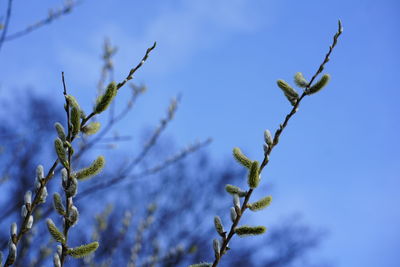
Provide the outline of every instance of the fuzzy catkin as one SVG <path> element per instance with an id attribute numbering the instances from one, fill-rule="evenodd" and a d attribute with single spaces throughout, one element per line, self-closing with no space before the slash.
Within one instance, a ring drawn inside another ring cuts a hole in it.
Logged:
<path id="1" fill-rule="evenodd" d="M 253 189 L 257 187 L 258 186 L 260 181 L 259 174 L 259 165 L 258 161 L 254 161 L 251 166 L 248 177 L 248 183 L 249 187 Z"/>
<path id="2" fill-rule="evenodd" d="M 330 79 L 330 75 L 328 74 L 324 74 L 318 82 L 317 82 L 311 87 L 307 90 L 307 94 L 310 95 L 318 92 L 325 87 L 328 83 Z"/>
<path id="3" fill-rule="evenodd" d="M 107 109 L 110 104 L 117 93 L 117 85 L 115 82 L 111 82 L 107 87 L 107 88 L 104 94 L 98 97 L 94 110 L 94 113 L 99 114 Z"/>
<path id="4" fill-rule="evenodd" d="M 99 156 L 96 160 L 92 162 L 92 164 L 88 167 L 81 170 L 75 173 L 75 178 L 79 180 L 84 180 L 96 175 L 101 172 L 105 164 L 105 159 L 103 156 Z"/>
<path id="5" fill-rule="evenodd" d="M 249 169 L 250 169 L 252 162 L 252 161 L 245 156 L 241 151 L 240 149 L 236 147 L 236 148 L 233 149 L 233 154 L 235 159 L 242 165 Z"/>
<path id="6" fill-rule="evenodd" d="M 272 200 L 272 196 L 267 196 L 253 203 L 251 203 L 247 205 L 250 210 L 254 211 L 258 211 L 263 209 L 269 206 Z"/>
<path id="7" fill-rule="evenodd" d="M 99 244 L 98 242 L 94 242 L 74 248 L 70 249 L 68 249 L 67 254 L 75 258 L 81 258 L 88 255 L 92 253 L 98 248 Z"/>
<path id="8" fill-rule="evenodd" d="M 53 221 L 49 218 L 47 220 L 47 225 L 49 232 L 54 239 L 60 243 L 65 244 L 65 240 L 64 236 L 58 229 L 55 225 Z"/>
<path id="9" fill-rule="evenodd" d="M 308 85 L 308 81 L 306 80 L 301 72 L 297 72 L 294 77 L 295 84 L 300 87 L 303 88 L 307 87 Z"/>
<path id="10" fill-rule="evenodd" d="M 236 227 L 235 232 L 236 234 L 241 237 L 251 235 L 259 235 L 265 233 L 266 229 L 266 227 L 262 226 L 242 226 L 237 228 Z"/>

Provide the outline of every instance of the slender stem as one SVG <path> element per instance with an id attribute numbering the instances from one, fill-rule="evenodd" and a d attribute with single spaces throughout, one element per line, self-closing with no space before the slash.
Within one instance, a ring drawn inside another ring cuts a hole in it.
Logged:
<path id="1" fill-rule="evenodd" d="M 8 4 L 7 9 L 5 21 L 3 28 L 2 33 L 0 37 L 0 51 L 2 47 L 5 40 L 9 25 L 10 17 L 11 19 L 12 4 L 13 0 L 8 0 Z"/>
<path id="2" fill-rule="evenodd" d="M 67 244 L 68 238 L 68 232 L 70 228 L 70 224 L 68 218 L 69 213 L 71 208 L 73 204 L 72 197 L 68 197 L 67 193 L 65 190 L 66 207 L 66 211 L 64 217 L 64 227 L 63 231 L 65 242 L 62 246 L 62 251 L 60 261 L 62 266 L 64 266 L 64 263 L 67 256 L 67 252 L 68 248 Z M 66 109 L 67 125 L 68 131 L 66 139 L 71 144 L 73 136 L 71 127 L 70 108 L 69 102 L 67 99 L 67 92 L 64 75 L 64 72 L 62 72 L 62 80 L 64 91 L 64 95 L 66 103 Z M 66 167 L 67 173 L 67 189 L 70 185 L 71 181 L 70 182 L 71 176 L 71 163 L 72 151 L 70 147 L 68 149 L 67 169 Z"/>
<path id="3" fill-rule="evenodd" d="M 334 36 L 332 45 L 330 45 L 329 49 L 323 61 L 316 72 L 312 77 L 301 96 L 300 96 L 291 110 L 289 114 L 287 114 L 283 122 L 274 134 L 273 143 L 264 154 L 264 158 L 260 166 L 259 173 L 261 174 L 262 170 L 266 167 L 269 161 L 269 157 L 274 147 L 279 143 L 279 139 L 281 134 L 288 124 L 293 115 L 297 112 L 300 104 L 303 99 L 307 94 L 307 91 L 311 86 L 316 78 L 323 70 L 325 65 L 329 60 L 329 58 L 333 50 L 337 43 L 338 38 L 342 32 L 341 22 L 339 20 L 339 27 L 337 32 Z M 224 237 L 219 253 L 220 257 L 216 257 L 211 267 L 215 267 L 219 264 L 220 259 L 225 253 L 229 243 L 233 236 L 234 236 L 236 227 L 240 221 L 243 214 L 247 208 L 247 205 L 253 192 L 253 189 L 249 189 L 246 194 L 242 205 L 240 214 L 238 214 L 232 224 L 228 235 Z"/>

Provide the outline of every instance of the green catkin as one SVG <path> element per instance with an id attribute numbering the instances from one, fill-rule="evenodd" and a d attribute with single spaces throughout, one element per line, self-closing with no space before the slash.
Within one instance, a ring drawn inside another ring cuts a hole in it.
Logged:
<path id="1" fill-rule="evenodd" d="M 297 92 L 286 82 L 283 80 L 278 80 L 277 83 L 278 87 L 282 90 L 287 99 L 291 102 L 292 105 L 295 105 L 299 96 Z"/>
<path id="2" fill-rule="evenodd" d="M 82 132 L 87 135 L 91 135 L 97 133 L 100 128 L 101 124 L 98 122 L 91 122 L 91 123 L 87 125 L 82 128 Z"/>
<path id="3" fill-rule="evenodd" d="M 324 88 L 326 86 L 330 79 L 330 75 L 328 74 L 324 74 L 318 82 L 316 83 L 305 92 L 309 95 L 319 92 L 322 88 Z"/>
<path id="4" fill-rule="evenodd" d="M 193 264 L 188 267 L 211 267 L 212 265 L 211 263 L 207 263 L 203 262 L 204 263 Z"/>
<path id="5" fill-rule="evenodd" d="M 60 138 L 56 138 L 54 143 L 55 145 L 55 150 L 59 160 L 60 160 L 61 164 L 66 168 L 68 168 L 68 163 L 66 158 L 66 154 L 62 140 Z"/>
<path id="6" fill-rule="evenodd" d="M 225 231 L 223 226 L 222 223 L 222 222 L 219 216 L 215 216 L 214 218 L 214 222 L 215 228 L 218 234 L 220 235 L 224 235 Z"/>
<path id="7" fill-rule="evenodd" d="M 252 162 L 252 161 L 245 156 L 241 151 L 240 148 L 235 147 L 233 150 L 233 154 L 235 159 L 242 165 L 249 169 L 250 169 Z"/>
<path id="8" fill-rule="evenodd" d="M 246 196 L 246 192 L 242 190 L 242 189 L 238 187 L 233 185 L 227 184 L 225 187 L 226 192 L 232 195 L 236 195 L 235 194 L 239 196 L 240 197 L 244 197 Z"/>
<path id="9" fill-rule="evenodd" d="M 103 168 L 105 164 L 105 160 L 103 156 L 99 156 L 90 166 L 79 171 L 74 174 L 75 178 L 79 180 L 84 180 L 89 178 L 100 173 Z"/>
<path id="10" fill-rule="evenodd" d="M 60 215 L 64 216 L 65 214 L 65 208 L 63 204 L 62 205 L 62 200 L 60 194 L 58 193 L 54 193 L 53 196 L 53 204 L 54 208 Z"/>
<path id="11" fill-rule="evenodd" d="M 58 136 L 62 141 L 65 141 L 66 140 L 66 136 L 64 128 L 58 121 L 54 126 L 55 126 Z"/>
<path id="12" fill-rule="evenodd" d="M 67 95 L 66 98 L 70 106 L 71 105 L 73 107 L 74 107 L 78 110 L 80 110 L 80 107 L 75 97 L 71 95 Z"/>
<path id="13" fill-rule="evenodd" d="M 97 242 L 93 242 L 91 243 L 74 248 L 70 249 L 68 249 L 67 254 L 75 258 L 81 258 L 86 256 L 92 253 L 99 247 L 99 243 Z"/>
<path id="14" fill-rule="evenodd" d="M 78 134 L 80 130 L 81 122 L 81 114 L 80 110 L 73 106 L 71 110 L 71 119 L 70 117 L 72 128 L 72 135 L 74 136 Z"/>
<path id="15" fill-rule="evenodd" d="M 294 77 L 294 81 L 296 85 L 302 88 L 303 88 L 307 87 L 308 83 L 308 81 L 306 80 L 301 72 L 297 72 Z"/>
<path id="16" fill-rule="evenodd" d="M 248 183 L 249 187 L 253 189 L 257 187 L 259 184 L 260 179 L 259 176 L 259 165 L 258 161 L 254 161 L 251 166 L 248 177 Z"/>
<path id="17" fill-rule="evenodd" d="M 49 218 L 47 220 L 47 226 L 50 233 L 53 238 L 60 243 L 65 244 L 65 240 L 64 236 L 58 229 L 55 225 L 53 221 Z"/>
<path id="18" fill-rule="evenodd" d="M 97 102 L 96 100 L 96 105 L 94 109 L 94 113 L 98 114 L 106 110 L 107 108 L 110 104 L 117 93 L 117 85 L 115 82 L 111 82 L 107 87 L 107 88 L 104 94 L 98 97 Z"/>
<path id="19" fill-rule="evenodd" d="M 271 196 L 267 196 L 253 203 L 251 203 L 247 204 L 247 206 L 250 210 L 255 211 L 261 210 L 269 206 L 272 200 L 272 198 Z"/>
<path id="20" fill-rule="evenodd" d="M 266 232 L 266 227 L 262 226 L 242 226 L 236 228 L 235 231 L 236 234 L 241 237 L 251 235 L 260 235 Z"/>

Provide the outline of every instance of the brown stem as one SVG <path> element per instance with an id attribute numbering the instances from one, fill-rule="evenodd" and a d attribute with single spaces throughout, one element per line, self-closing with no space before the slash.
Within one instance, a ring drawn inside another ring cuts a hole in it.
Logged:
<path id="1" fill-rule="evenodd" d="M 299 105 L 302 100 L 307 94 L 307 90 L 309 89 L 316 78 L 323 70 L 325 65 L 329 60 L 330 55 L 337 43 L 338 38 L 342 32 L 341 22 L 339 20 L 339 27 L 337 32 L 334 36 L 332 45 L 330 45 L 329 49 L 323 61 L 316 72 L 313 76 L 300 97 L 296 102 L 289 114 L 287 114 L 284 121 L 276 131 L 273 139 L 273 143 L 264 154 L 264 158 L 260 166 L 259 173 L 261 174 L 262 170 L 266 167 L 269 161 L 269 156 L 275 146 L 279 143 L 279 139 L 281 134 L 288 124 L 289 121 L 292 117 L 298 110 Z M 232 237 L 233 237 L 235 233 L 235 229 L 239 222 L 243 214 L 247 208 L 247 204 L 252 194 L 253 190 L 254 189 L 250 189 L 246 194 L 242 205 L 240 214 L 238 214 L 233 222 L 229 232 L 227 236 L 223 240 L 219 253 L 219 257 L 215 257 L 212 267 L 216 267 L 219 263 L 220 259 L 224 254 Z"/>

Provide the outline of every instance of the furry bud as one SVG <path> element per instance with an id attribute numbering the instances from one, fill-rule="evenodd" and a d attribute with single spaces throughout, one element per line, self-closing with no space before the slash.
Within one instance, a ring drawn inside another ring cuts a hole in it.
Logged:
<path id="1" fill-rule="evenodd" d="M 242 189 L 238 187 L 233 185 L 227 184 L 225 187 L 226 192 L 228 192 L 228 193 L 233 195 L 236 194 L 240 197 L 245 197 L 246 193 L 246 192 L 242 190 Z"/>
<path id="2" fill-rule="evenodd" d="M 231 207 L 230 212 L 230 217 L 233 223 L 236 219 L 237 215 L 237 214 L 234 207 Z"/>
<path id="3" fill-rule="evenodd" d="M 14 236 L 17 235 L 17 225 L 14 221 L 14 223 L 12 223 L 10 229 L 10 234 L 12 238 Z"/>
<path id="4" fill-rule="evenodd" d="M 48 218 L 46 222 L 47 222 L 47 225 L 49 232 L 54 239 L 60 243 L 64 244 L 65 243 L 65 239 L 64 236 L 58 229 L 55 225 L 53 221 L 49 218 Z"/>
<path id="5" fill-rule="evenodd" d="M 111 82 L 107 87 L 107 88 L 103 95 L 99 96 L 97 100 L 96 99 L 96 104 L 94 109 L 94 113 L 98 114 L 106 110 L 110 104 L 117 93 L 117 85 L 115 82 Z"/>
<path id="6" fill-rule="evenodd" d="M 24 198 L 25 202 L 25 204 L 31 205 L 32 201 L 31 203 L 32 195 L 31 191 L 28 190 L 25 194 Z"/>
<path id="7" fill-rule="evenodd" d="M 272 197 L 270 196 L 266 196 L 268 197 L 265 197 L 256 202 L 247 204 L 247 206 L 250 210 L 255 211 L 261 210 L 269 206 L 272 200 Z"/>
<path id="8" fill-rule="evenodd" d="M 61 263 L 59 254 L 57 253 L 55 253 L 53 257 L 53 259 L 54 267 L 61 267 Z"/>
<path id="9" fill-rule="evenodd" d="M 89 178 L 100 173 L 103 168 L 105 164 L 105 160 L 103 156 L 99 156 L 96 160 L 92 162 L 92 164 L 88 167 L 81 170 L 75 173 L 74 177 L 78 179 L 79 180 L 84 180 Z"/>
<path id="10" fill-rule="evenodd" d="M 40 180 L 44 179 L 44 169 L 42 165 L 38 165 L 36 171 L 36 179 Z"/>
<path id="11" fill-rule="evenodd" d="M 259 165 L 258 161 L 254 161 L 251 166 L 248 177 L 248 184 L 251 189 L 256 188 L 259 184 L 260 179 L 259 174 Z"/>
<path id="12" fill-rule="evenodd" d="M 218 239 L 214 239 L 213 242 L 213 246 L 215 257 L 215 258 L 219 259 L 220 257 L 220 243 Z"/>
<path id="13" fill-rule="evenodd" d="M 266 143 L 268 146 L 272 146 L 273 142 L 273 139 L 270 131 L 268 129 L 264 131 L 264 139 Z"/>
<path id="14" fill-rule="evenodd" d="M 97 133 L 100 128 L 100 126 L 101 126 L 99 122 L 91 122 L 91 123 L 87 125 L 82 128 L 82 132 L 87 135 L 91 135 Z"/>
<path id="15" fill-rule="evenodd" d="M 59 193 L 54 193 L 53 196 L 53 205 L 55 210 L 61 215 L 65 215 L 65 208 L 62 202 L 62 201 L 61 197 Z"/>
<path id="16" fill-rule="evenodd" d="M 80 130 L 81 122 L 81 114 L 80 110 L 75 107 L 72 107 L 71 112 L 71 117 L 70 117 L 72 128 L 72 135 L 74 136 L 78 134 Z"/>
<path id="17" fill-rule="evenodd" d="M 69 211 L 68 219 L 72 226 L 73 226 L 77 223 L 79 218 L 79 214 L 78 209 L 74 206 L 73 205 Z"/>
<path id="18" fill-rule="evenodd" d="M 250 168 L 252 163 L 252 161 L 245 156 L 241 151 L 240 149 L 236 147 L 236 148 L 233 149 L 233 155 L 234 157 L 239 163 L 247 168 Z"/>
<path id="19" fill-rule="evenodd" d="M 58 137 L 64 142 L 65 140 L 66 142 L 66 136 L 64 128 L 61 124 L 62 123 L 56 122 L 54 126 L 57 132 Z"/>
<path id="20" fill-rule="evenodd" d="M 27 216 L 28 212 L 25 203 L 23 206 L 22 204 L 21 213 L 21 217 L 24 218 Z"/>
<path id="21" fill-rule="evenodd" d="M 27 229 L 31 229 L 32 228 L 33 222 L 34 220 L 32 215 L 30 215 L 28 220 L 26 226 Z"/>
<path id="22" fill-rule="evenodd" d="M 56 249 L 57 247 L 57 253 L 61 258 L 62 252 L 62 246 L 61 245 L 57 245 Z"/>
<path id="23" fill-rule="evenodd" d="M 266 229 L 264 226 L 242 226 L 236 228 L 235 231 L 236 234 L 241 237 L 251 235 L 259 235 L 265 233 Z"/>
<path id="24" fill-rule="evenodd" d="M 307 87 L 308 85 L 308 81 L 306 80 L 301 72 L 297 72 L 294 77 L 295 84 L 300 87 L 303 88 Z"/>
<path id="25" fill-rule="evenodd" d="M 324 88 L 326 86 L 330 79 L 330 75 L 328 74 L 324 74 L 318 82 L 317 82 L 305 92 L 309 95 L 319 92 L 322 88 Z"/>
<path id="26" fill-rule="evenodd" d="M 60 138 L 56 138 L 54 143 L 55 149 L 57 155 L 59 160 L 64 167 L 67 168 L 68 168 L 68 164 L 66 156 L 66 151 L 65 151 L 63 143 L 61 139 Z"/>
<path id="27" fill-rule="evenodd" d="M 226 233 L 225 232 L 224 228 L 222 224 L 222 222 L 219 216 L 215 216 L 214 218 L 214 222 L 215 228 L 218 234 L 222 236 Z"/>
<path id="28" fill-rule="evenodd" d="M 282 80 L 278 80 L 277 83 L 278 87 L 282 90 L 287 99 L 291 102 L 292 105 L 295 105 L 299 96 L 298 94 L 289 84 Z"/>
<path id="29" fill-rule="evenodd" d="M 12 242 L 10 242 L 9 245 L 9 252 L 7 261 L 12 263 L 14 263 L 15 259 L 16 259 L 17 253 L 16 245 Z"/>
<path id="30" fill-rule="evenodd" d="M 92 253 L 98 248 L 99 244 L 98 242 L 94 242 L 74 248 L 70 249 L 68 249 L 67 254 L 75 258 L 81 258 L 88 255 Z"/>
<path id="31" fill-rule="evenodd" d="M 74 197 L 76 195 L 78 187 L 78 182 L 76 178 L 72 178 L 71 180 L 70 178 L 70 183 L 68 187 L 65 190 L 67 197 Z"/>

